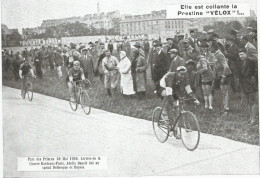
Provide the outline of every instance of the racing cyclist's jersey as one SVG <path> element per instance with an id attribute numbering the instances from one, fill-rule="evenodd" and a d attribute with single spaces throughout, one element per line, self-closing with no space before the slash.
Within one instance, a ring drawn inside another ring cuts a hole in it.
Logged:
<path id="1" fill-rule="evenodd" d="M 31 68 L 32 70 L 32 66 L 30 64 L 26 65 L 25 65 L 23 62 L 20 66 L 19 70 L 22 70 L 22 74 L 23 76 L 27 75 L 30 71 Z"/>
<path id="2" fill-rule="evenodd" d="M 170 72 L 165 75 L 165 86 L 168 87 L 172 88 L 172 94 L 176 100 L 179 97 L 183 97 L 186 95 L 184 94 L 188 94 L 192 93 L 192 90 L 190 88 L 190 84 L 189 79 L 186 74 L 185 77 L 182 78 L 177 75 L 178 74 L 174 72 Z"/>
<path id="3" fill-rule="evenodd" d="M 68 77 L 73 77 L 73 81 L 75 81 L 73 82 L 81 80 L 84 76 L 84 73 L 82 68 L 81 68 L 78 70 L 74 70 L 73 66 L 72 68 L 70 68 L 68 73 Z"/>

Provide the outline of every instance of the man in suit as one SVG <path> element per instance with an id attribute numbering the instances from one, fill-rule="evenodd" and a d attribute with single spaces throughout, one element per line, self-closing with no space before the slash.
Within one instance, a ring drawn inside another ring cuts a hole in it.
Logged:
<path id="1" fill-rule="evenodd" d="M 184 66 L 185 64 L 185 60 L 179 56 L 178 55 L 178 50 L 176 49 L 172 49 L 167 53 L 170 55 L 171 63 L 169 70 L 169 72 L 176 72 L 178 67 L 180 66 Z"/>
<path id="2" fill-rule="evenodd" d="M 168 72 L 170 64 L 170 61 L 168 56 L 162 49 L 162 45 L 159 41 L 155 41 L 155 43 L 154 45 L 156 49 L 156 53 L 154 57 L 155 57 L 154 62 L 152 67 L 153 73 L 153 79 L 158 96 L 160 96 L 160 95 L 162 88 L 160 86 L 160 81 L 163 76 Z"/>
<path id="3" fill-rule="evenodd" d="M 232 73 L 231 76 L 231 87 L 234 92 L 237 92 L 239 89 L 239 81 L 241 74 L 241 70 L 242 62 L 239 58 L 239 47 L 235 42 L 236 39 L 234 38 L 229 37 L 227 38 L 226 47 L 226 55 L 225 55 L 228 60 L 228 64 Z"/>
<path id="4" fill-rule="evenodd" d="M 91 81 L 93 81 L 94 75 L 94 63 L 93 58 L 87 48 L 83 48 L 82 51 L 81 57 L 79 59 L 80 63 L 84 73 L 84 76 L 90 80 Z"/>

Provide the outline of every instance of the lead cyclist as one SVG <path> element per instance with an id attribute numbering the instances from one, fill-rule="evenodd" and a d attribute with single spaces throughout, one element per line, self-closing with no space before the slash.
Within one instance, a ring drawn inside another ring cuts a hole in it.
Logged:
<path id="1" fill-rule="evenodd" d="M 186 95 L 190 96 L 188 97 L 194 99 L 194 103 L 197 105 L 201 104 L 200 103 L 196 98 L 194 93 L 191 89 L 188 77 L 187 76 L 187 70 L 184 66 L 180 66 L 177 68 L 177 72 L 169 72 L 161 79 L 160 84 L 161 87 L 165 89 L 161 91 L 161 96 L 164 97 L 163 102 L 162 118 L 164 122 L 168 124 L 169 122 L 169 117 L 170 111 L 174 109 L 174 108 L 178 108 L 179 104 L 179 97 L 183 97 Z M 177 132 L 178 124 L 175 128 L 174 132 L 176 133 L 176 137 L 178 140 L 180 136 Z M 178 118 L 174 118 L 172 119 L 176 119 Z"/>

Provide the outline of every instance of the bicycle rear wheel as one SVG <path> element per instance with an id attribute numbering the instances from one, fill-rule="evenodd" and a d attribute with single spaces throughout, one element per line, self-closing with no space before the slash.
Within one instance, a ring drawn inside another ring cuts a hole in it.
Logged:
<path id="1" fill-rule="evenodd" d="M 77 97 L 75 89 L 72 94 L 70 94 L 69 99 L 69 103 L 72 110 L 75 111 L 77 110 L 77 105 L 78 105 L 77 101 Z M 71 100 L 71 95 L 73 97 L 73 100 Z"/>
<path id="2" fill-rule="evenodd" d="M 196 149 L 199 143 L 200 139 L 200 131 L 199 124 L 196 117 L 192 112 L 188 111 L 184 111 L 182 114 L 180 119 L 178 123 L 179 123 L 180 134 L 183 145 L 190 151 L 192 151 Z"/>
<path id="3" fill-rule="evenodd" d="M 32 101 L 33 97 L 33 86 L 31 82 L 27 83 L 27 94 L 29 101 Z"/>
<path id="4" fill-rule="evenodd" d="M 162 112 L 162 108 L 160 107 L 156 107 L 158 108 L 155 108 L 153 112 L 152 119 L 153 128 L 155 135 L 160 142 L 163 143 L 168 139 L 169 133 L 169 125 L 165 124 L 165 120 L 164 122 L 161 117 Z"/>
<path id="5" fill-rule="evenodd" d="M 82 91 L 81 93 L 80 100 L 81 106 L 83 110 L 86 115 L 90 114 L 91 108 L 91 104 L 90 99 L 86 91 Z"/>

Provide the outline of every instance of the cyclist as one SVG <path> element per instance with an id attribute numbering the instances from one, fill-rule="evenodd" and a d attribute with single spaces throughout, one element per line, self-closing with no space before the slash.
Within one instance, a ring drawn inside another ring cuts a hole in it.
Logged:
<path id="1" fill-rule="evenodd" d="M 194 99 L 195 101 L 194 102 L 195 104 L 199 104 L 199 102 L 196 98 L 194 93 L 191 89 L 189 82 L 188 76 L 185 74 L 187 74 L 187 70 L 184 66 L 180 66 L 177 68 L 177 72 L 169 72 L 161 79 L 160 84 L 161 87 L 166 88 L 162 91 L 161 95 L 164 97 L 163 102 L 163 108 L 165 108 L 162 112 L 162 118 L 166 123 L 170 122 L 168 117 L 170 112 L 174 107 L 174 106 L 177 108 L 179 104 L 179 100 L 178 102 L 179 97 L 184 97 L 187 93 L 189 97 Z M 176 134 L 176 138 L 180 138 L 178 134 L 177 136 L 177 130 L 173 130 Z M 177 128 L 178 127 L 174 128 L 177 129 Z"/>
<path id="2" fill-rule="evenodd" d="M 66 80 L 67 82 L 67 84 L 69 88 L 70 98 L 72 102 L 74 99 L 73 94 L 72 96 L 73 90 L 73 86 L 74 82 L 76 82 L 80 80 L 85 80 L 85 78 L 83 70 L 80 66 L 80 62 L 78 61 L 74 61 L 73 63 L 73 67 L 69 69 L 68 75 Z"/>
<path id="3" fill-rule="evenodd" d="M 25 87 L 26 77 L 30 77 L 31 76 L 35 78 L 36 76 L 34 74 L 31 64 L 30 64 L 28 59 L 27 58 L 23 60 L 25 61 L 20 65 L 19 71 L 19 75 L 21 79 L 21 95 L 24 96 L 25 92 Z"/>

